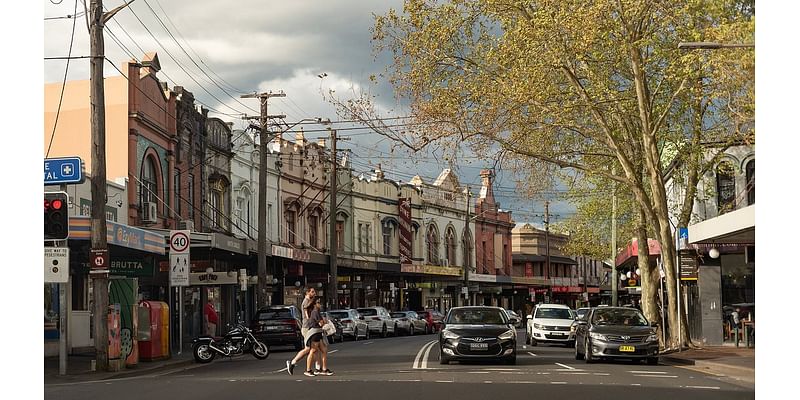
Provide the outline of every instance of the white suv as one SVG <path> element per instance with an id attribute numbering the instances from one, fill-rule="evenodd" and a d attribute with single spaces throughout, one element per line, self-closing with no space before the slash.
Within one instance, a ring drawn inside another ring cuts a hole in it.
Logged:
<path id="1" fill-rule="evenodd" d="M 574 333 L 570 330 L 575 321 L 575 313 L 567 306 L 559 304 L 540 304 L 535 307 L 532 315 L 529 315 L 526 330 L 526 343 L 536 347 L 537 342 L 548 342 L 565 344 L 569 346 L 574 346 L 575 340 Z"/>

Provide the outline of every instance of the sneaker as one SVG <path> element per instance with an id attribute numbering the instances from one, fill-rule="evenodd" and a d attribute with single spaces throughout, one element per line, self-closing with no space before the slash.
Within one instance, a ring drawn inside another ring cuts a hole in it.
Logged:
<path id="1" fill-rule="evenodd" d="M 315 371 L 321 371 L 321 367 L 319 362 L 316 362 L 315 365 Z"/>
<path id="2" fill-rule="evenodd" d="M 320 374 L 328 376 L 334 375 L 334 374 L 330 369 L 326 369 L 320 372 L 322 373 Z"/>
<path id="3" fill-rule="evenodd" d="M 315 373 L 313 371 L 309 370 L 308 370 L 304 372 L 304 375 L 307 376 L 311 377 L 315 376 Z"/>
<path id="4" fill-rule="evenodd" d="M 295 366 L 296 365 L 290 362 L 292 361 L 287 360 L 286 363 L 287 367 L 287 371 L 289 375 L 293 375 L 293 371 Z"/>

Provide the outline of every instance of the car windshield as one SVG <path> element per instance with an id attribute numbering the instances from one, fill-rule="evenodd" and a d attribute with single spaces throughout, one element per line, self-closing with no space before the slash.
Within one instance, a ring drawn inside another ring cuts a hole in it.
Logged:
<path id="1" fill-rule="evenodd" d="M 645 317 L 636 309 L 597 309 L 592 317 L 592 323 L 599 325 L 613 325 L 636 326 L 647 326 L 648 323 Z"/>
<path id="2" fill-rule="evenodd" d="M 349 314 L 346 312 L 329 312 L 329 314 L 331 318 L 340 319 L 345 319 L 349 318 Z"/>
<path id="3" fill-rule="evenodd" d="M 588 312 L 590 310 L 586 309 L 580 309 L 576 310 L 576 313 L 579 318 L 583 318 Z"/>
<path id="4" fill-rule="evenodd" d="M 506 324 L 506 319 L 501 310 L 493 309 L 455 309 L 450 312 L 446 323 L 451 324 Z"/>
<path id="5" fill-rule="evenodd" d="M 538 308 L 535 313 L 534 318 L 547 319 L 573 319 L 573 317 L 570 310 L 565 308 Z"/>
<path id="6" fill-rule="evenodd" d="M 402 312 L 393 312 L 392 314 L 391 312 L 391 317 L 394 318 L 403 318 L 407 317 L 406 313 Z"/>
<path id="7" fill-rule="evenodd" d="M 373 316 L 377 315 L 377 311 L 373 309 L 365 308 L 367 309 L 358 309 L 358 312 L 365 316 Z"/>
<path id="8" fill-rule="evenodd" d="M 268 310 L 263 310 L 259 312 L 258 317 L 259 321 L 260 320 L 285 319 L 294 318 L 290 310 L 288 309 L 270 309 Z"/>

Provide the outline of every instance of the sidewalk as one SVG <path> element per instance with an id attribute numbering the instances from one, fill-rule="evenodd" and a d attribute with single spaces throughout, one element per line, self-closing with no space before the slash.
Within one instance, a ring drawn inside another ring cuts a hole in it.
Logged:
<path id="1" fill-rule="evenodd" d="M 715 375 L 731 378 L 748 386 L 755 384 L 755 348 L 749 348 L 726 346 L 708 347 L 700 349 L 692 349 L 662 354 L 660 358 L 666 364 L 693 366 L 691 369 Z"/>
<path id="2" fill-rule="evenodd" d="M 115 372 L 107 372 L 91 371 L 91 364 L 95 354 L 87 354 L 69 355 L 66 375 L 59 375 L 59 357 L 48 357 L 44 359 L 44 377 L 45 385 L 112 379 L 116 378 L 138 376 L 187 367 L 195 363 L 190 351 L 184 351 L 181 355 L 175 354 L 169 359 L 157 361 L 140 361 L 136 366 L 122 369 Z"/>

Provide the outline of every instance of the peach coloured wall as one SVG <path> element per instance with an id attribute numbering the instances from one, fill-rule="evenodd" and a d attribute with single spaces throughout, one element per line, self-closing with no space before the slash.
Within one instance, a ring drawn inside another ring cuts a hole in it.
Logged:
<path id="1" fill-rule="evenodd" d="M 58 124 L 49 157 L 78 156 L 82 158 L 87 173 L 91 173 L 91 138 L 89 80 L 69 81 L 65 88 Z M 112 180 L 128 177 L 128 127 L 127 80 L 123 77 L 110 77 L 105 79 L 107 179 Z M 46 154 L 52 133 L 61 90 L 61 83 L 45 84 L 44 115 L 44 146 L 43 155 Z"/>

